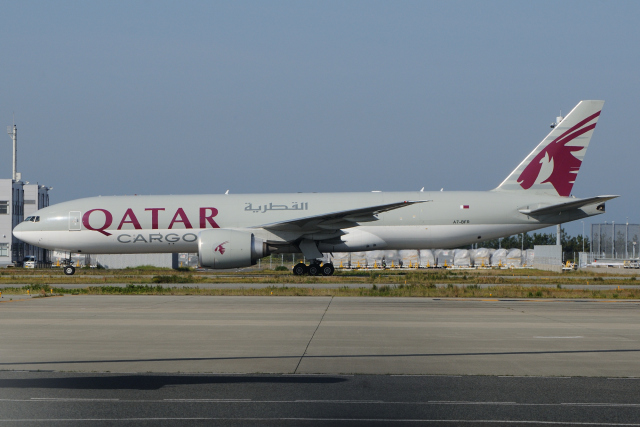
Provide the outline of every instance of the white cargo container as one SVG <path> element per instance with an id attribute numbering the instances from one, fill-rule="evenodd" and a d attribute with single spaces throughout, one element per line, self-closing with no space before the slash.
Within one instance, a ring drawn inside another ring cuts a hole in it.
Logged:
<path id="1" fill-rule="evenodd" d="M 359 267 L 363 268 L 367 266 L 367 252 L 352 252 L 351 255 L 351 268 L 355 268 Z"/>
<path id="2" fill-rule="evenodd" d="M 497 249 L 491 256 L 491 265 L 494 266 L 505 266 L 506 264 L 507 257 L 507 253 L 506 249 Z"/>
<path id="3" fill-rule="evenodd" d="M 347 252 L 339 253 L 336 252 L 332 254 L 323 254 L 326 259 L 331 261 L 335 268 L 349 268 L 350 253 Z"/>
<path id="4" fill-rule="evenodd" d="M 445 266 L 449 267 L 454 265 L 454 250 L 445 250 L 439 249 L 434 251 L 435 260 L 436 266 L 441 267 Z"/>
<path id="5" fill-rule="evenodd" d="M 457 267 L 470 267 L 471 265 L 471 260 L 469 250 L 463 249 L 458 249 L 454 251 L 454 265 Z"/>
<path id="6" fill-rule="evenodd" d="M 385 250 L 384 252 L 384 256 L 387 268 L 388 267 L 389 267 L 393 264 L 397 268 L 400 264 L 400 259 L 398 255 L 398 251 L 396 250 Z"/>
<path id="7" fill-rule="evenodd" d="M 419 250 L 398 250 L 398 256 L 402 263 L 403 267 L 416 267 L 419 262 Z"/>
<path id="8" fill-rule="evenodd" d="M 435 267 L 435 258 L 432 250 L 426 249 L 423 249 L 419 250 L 419 259 L 420 267 L 426 268 L 429 267 Z"/>
<path id="9" fill-rule="evenodd" d="M 527 249 L 526 251 L 525 249 L 524 261 L 527 267 L 532 267 L 534 262 L 534 250 L 532 249 Z"/>
<path id="10" fill-rule="evenodd" d="M 514 267 L 521 267 L 522 265 L 522 251 L 519 249 L 512 249 L 508 251 L 507 256 L 506 262 L 507 266 Z"/>
<path id="11" fill-rule="evenodd" d="M 375 250 L 373 251 L 368 251 L 366 256 L 367 262 L 368 267 L 372 268 L 373 267 L 381 268 L 382 267 L 384 256 L 385 258 L 386 251 L 382 250 Z"/>
<path id="12" fill-rule="evenodd" d="M 471 261 L 475 267 L 489 267 L 491 264 L 491 251 L 486 248 L 478 248 L 480 249 L 471 250 L 470 253 Z"/>

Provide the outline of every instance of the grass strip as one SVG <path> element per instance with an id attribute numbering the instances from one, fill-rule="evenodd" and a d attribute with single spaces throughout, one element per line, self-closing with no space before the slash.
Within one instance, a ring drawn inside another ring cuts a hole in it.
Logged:
<path id="1" fill-rule="evenodd" d="M 193 284 L 195 288 L 200 284 L 246 284 L 248 288 L 257 283 L 271 285 L 275 287 L 308 288 L 323 284 L 361 286 L 366 289 L 372 285 L 395 287 L 402 290 L 401 285 L 431 288 L 438 284 L 450 285 L 464 288 L 476 285 L 493 285 L 516 286 L 524 284 L 536 286 L 553 286 L 606 284 L 627 288 L 639 287 L 640 281 L 633 275 L 613 275 L 609 273 L 582 271 L 559 273 L 537 270 L 459 270 L 429 269 L 413 270 L 340 271 L 332 277 L 314 276 L 294 276 L 290 272 L 267 270 L 232 272 L 193 271 L 188 269 L 175 270 L 150 268 L 111 270 L 78 269 L 74 276 L 65 276 L 60 269 L 41 269 L 37 270 L 11 269 L 0 272 L 0 285 L 10 286 L 18 288 L 22 286 L 41 286 L 49 289 L 58 285 L 70 285 L 102 287 L 115 284 L 150 285 Z"/>
<path id="2" fill-rule="evenodd" d="M 477 285 L 460 286 L 456 285 L 437 286 L 433 284 L 425 285 L 377 285 L 357 287 L 321 288 L 282 285 L 259 288 L 244 287 L 238 288 L 216 289 L 195 287 L 185 287 L 139 284 L 130 284 L 126 286 L 89 286 L 77 289 L 59 288 L 40 285 L 32 285 L 3 289 L 3 293 L 16 295 L 25 294 L 48 296 L 53 295 L 193 295 L 218 296 L 303 296 L 370 297 L 422 297 L 445 298 L 541 298 L 600 299 L 640 299 L 640 288 L 626 288 L 606 290 L 567 289 L 560 286 L 556 288 L 512 285 L 499 285 L 483 288 Z"/>

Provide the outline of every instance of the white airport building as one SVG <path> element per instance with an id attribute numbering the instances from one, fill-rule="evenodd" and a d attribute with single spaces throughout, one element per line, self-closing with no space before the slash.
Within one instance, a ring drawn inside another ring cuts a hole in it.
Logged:
<path id="1" fill-rule="evenodd" d="M 13 175 L 11 179 L 0 179 L 0 267 L 5 267 L 9 265 L 20 265 L 26 256 L 34 256 L 38 266 L 45 266 L 50 260 L 50 251 L 27 244 L 15 238 L 12 233 L 13 228 L 26 218 L 31 216 L 39 209 L 49 206 L 49 192 L 51 188 L 44 185 L 23 182 L 20 174 L 17 170 L 17 125 L 8 126 L 8 132 L 13 142 Z"/>
<path id="2" fill-rule="evenodd" d="M 49 260 L 49 251 L 22 242 L 11 235 L 13 228 L 36 211 L 49 205 L 49 187 L 42 185 L 25 183 L 19 180 L 7 179 L 0 179 L 0 267 L 20 263 L 27 256 L 35 256 L 38 263 L 46 264 Z"/>

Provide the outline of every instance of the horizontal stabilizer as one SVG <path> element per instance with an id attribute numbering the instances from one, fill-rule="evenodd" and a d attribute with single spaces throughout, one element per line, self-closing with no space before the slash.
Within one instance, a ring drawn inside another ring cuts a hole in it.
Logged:
<path id="1" fill-rule="evenodd" d="M 569 202 L 546 206 L 535 209 L 520 209 L 519 212 L 531 216 L 539 216 L 557 214 L 575 209 L 583 208 L 582 207 L 604 202 L 619 197 L 616 195 L 608 195 L 604 196 L 599 196 L 583 199 L 577 199 Z"/>
<path id="2" fill-rule="evenodd" d="M 334 212 L 279 222 L 262 225 L 254 228 L 262 228 L 275 231 L 302 231 L 307 232 L 319 230 L 334 230 L 356 226 L 360 222 L 365 222 L 378 220 L 374 215 L 419 203 L 428 202 L 432 200 L 419 200 L 417 201 L 404 201 L 387 204 L 354 209 Z"/>

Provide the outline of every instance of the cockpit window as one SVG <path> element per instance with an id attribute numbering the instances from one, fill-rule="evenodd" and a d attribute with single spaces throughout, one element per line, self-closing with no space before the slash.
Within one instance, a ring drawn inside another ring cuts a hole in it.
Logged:
<path id="1" fill-rule="evenodd" d="M 40 217 L 39 216 L 35 216 L 35 221 L 33 222 L 39 222 L 40 221 Z"/>
<path id="2" fill-rule="evenodd" d="M 33 217 L 31 216 L 29 217 L 28 217 L 24 220 L 25 222 L 28 221 L 32 221 Z"/>

